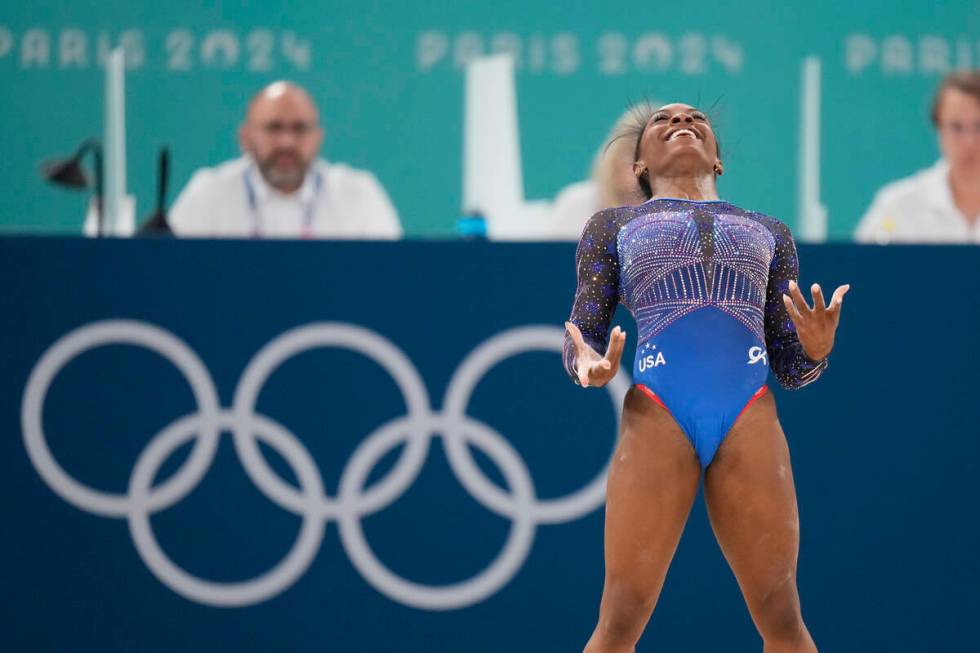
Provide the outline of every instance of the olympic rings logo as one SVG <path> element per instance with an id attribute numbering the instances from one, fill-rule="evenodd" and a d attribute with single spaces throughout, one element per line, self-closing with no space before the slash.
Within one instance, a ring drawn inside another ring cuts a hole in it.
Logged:
<path id="1" fill-rule="evenodd" d="M 313 323 L 288 330 L 264 346 L 245 367 L 229 410 L 220 406 L 217 390 L 205 365 L 191 348 L 174 334 L 143 321 L 109 320 L 86 325 L 64 335 L 43 354 L 29 376 L 21 409 L 24 442 L 31 462 L 45 483 L 60 497 L 77 508 L 103 517 L 126 518 L 137 553 L 157 579 L 179 595 L 205 605 L 227 607 L 254 605 L 286 590 L 303 575 L 317 555 L 327 520 L 336 519 L 342 545 L 355 568 L 368 583 L 391 599 L 419 609 L 448 610 L 470 606 L 493 595 L 513 578 L 527 558 L 538 526 L 573 521 L 595 510 L 604 500 L 608 465 L 584 487 L 559 498 L 539 499 L 525 462 L 506 439 L 493 428 L 466 415 L 469 398 L 482 376 L 503 359 L 527 351 L 561 351 L 563 332 L 557 327 L 529 326 L 507 330 L 485 341 L 466 357 L 450 379 L 441 413 L 433 412 L 423 380 L 407 356 L 390 341 L 365 328 L 345 323 Z M 185 375 L 197 404 L 197 412 L 178 418 L 149 440 L 133 468 L 125 495 L 101 491 L 75 480 L 58 464 L 47 443 L 42 423 L 44 400 L 53 379 L 74 358 L 90 349 L 112 344 L 141 345 L 168 360 Z M 246 581 L 216 582 L 196 577 L 175 564 L 160 546 L 149 524 L 151 515 L 172 506 L 191 493 L 211 467 L 222 432 L 231 434 L 237 455 L 250 479 L 273 503 L 303 518 L 293 548 L 270 570 Z M 274 370 L 292 356 L 321 347 L 346 348 L 375 361 L 391 375 L 405 400 L 407 414 L 380 426 L 360 443 L 342 471 L 336 496 L 327 495 L 317 465 L 300 440 L 276 421 L 254 411 L 260 390 Z M 440 437 L 453 473 L 465 489 L 483 506 L 513 522 L 502 550 L 484 570 L 464 581 L 439 586 L 421 584 L 396 575 L 373 554 L 360 521 L 394 503 L 418 477 L 434 437 Z M 270 467 L 258 447 L 259 440 L 276 451 L 294 470 L 299 490 L 280 478 Z M 151 485 L 162 465 L 177 449 L 194 439 L 193 449 L 179 470 L 157 486 Z M 485 476 L 472 457 L 469 446 L 482 450 L 502 472 L 509 491 L 504 491 Z M 404 442 L 402 454 L 385 477 L 365 488 L 370 472 L 384 455 Z M 608 386 L 616 417 L 630 382 L 621 373 Z"/>

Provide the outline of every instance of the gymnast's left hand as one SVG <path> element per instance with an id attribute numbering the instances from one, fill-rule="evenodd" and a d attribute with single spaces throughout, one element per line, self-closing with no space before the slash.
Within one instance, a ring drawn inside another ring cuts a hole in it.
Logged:
<path id="1" fill-rule="evenodd" d="M 829 355 L 833 347 L 835 334 L 839 322 L 843 298 L 850 288 L 848 284 L 840 286 L 834 291 L 829 306 L 825 303 L 822 291 L 819 285 L 815 283 L 811 286 L 814 307 L 809 306 L 796 282 L 790 280 L 789 285 L 789 294 L 783 294 L 782 298 L 791 319 L 796 328 L 799 340 L 807 357 L 814 361 L 821 361 Z"/>

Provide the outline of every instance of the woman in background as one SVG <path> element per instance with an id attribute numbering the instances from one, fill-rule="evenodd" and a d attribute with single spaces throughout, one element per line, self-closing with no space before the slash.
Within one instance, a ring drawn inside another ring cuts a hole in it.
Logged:
<path id="1" fill-rule="evenodd" d="M 911 176 L 888 184 L 879 190 L 872 204 L 858 226 L 854 237 L 861 242 L 881 243 L 980 243 L 980 70 L 953 72 L 942 81 L 933 101 L 931 120 L 936 129 L 941 157 L 934 165 Z"/>

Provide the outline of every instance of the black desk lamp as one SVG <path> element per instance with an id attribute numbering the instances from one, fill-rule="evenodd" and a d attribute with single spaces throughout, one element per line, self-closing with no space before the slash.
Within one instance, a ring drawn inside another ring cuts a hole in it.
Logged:
<path id="1" fill-rule="evenodd" d="M 66 158 L 52 159 L 42 163 L 40 170 L 42 176 L 51 183 L 60 186 L 75 189 L 85 189 L 91 186 L 89 176 L 81 163 L 82 158 L 90 151 L 93 155 L 93 160 L 95 175 L 94 192 L 97 221 L 97 233 L 100 237 L 103 233 L 103 164 L 101 143 L 95 139 L 87 139 L 71 157 Z"/>

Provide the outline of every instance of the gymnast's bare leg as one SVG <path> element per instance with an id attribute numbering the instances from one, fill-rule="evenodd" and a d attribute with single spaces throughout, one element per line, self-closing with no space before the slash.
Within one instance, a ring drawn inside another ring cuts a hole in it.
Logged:
<path id="1" fill-rule="evenodd" d="M 775 403 L 771 393 L 766 393 L 747 410 L 729 432 L 705 474 L 705 496 L 711 523 L 720 546 L 736 577 L 756 627 L 764 641 L 764 653 L 813 653 L 817 649 L 802 619 L 796 577 L 799 542 L 799 519 L 788 446 L 776 414 Z"/>
<path id="2" fill-rule="evenodd" d="M 669 413 L 633 387 L 626 396 L 623 413 L 621 435 L 611 466 L 608 480 L 605 525 L 605 578 L 598 623 L 585 649 L 586 653 L 632 653 L 655 606 L 698 489 L 700 474 L 700 465 L 691 444 Z"/>

